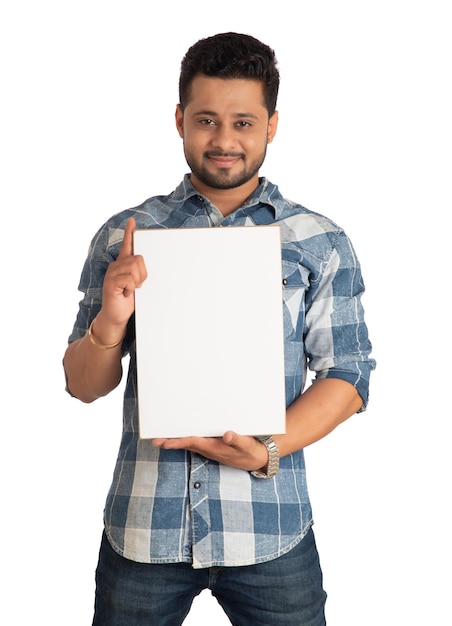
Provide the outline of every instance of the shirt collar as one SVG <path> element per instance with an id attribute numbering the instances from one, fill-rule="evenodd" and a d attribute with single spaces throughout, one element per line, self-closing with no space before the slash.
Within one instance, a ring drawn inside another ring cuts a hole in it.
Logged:
<path id="1" fill-rule="evenodd" d="M 281 195 L 277 186 L 264 177 L 259 178 L 259 186 L 240 208 L 244 209 L 251 208 L 260 204 L 268 205 L 273 209 L 276 219 L 281 219 L 284 208 L 284 200 Z M 172 200 L 182 204 L 194 196 L 205 198 L 210 204 L 210 201 L 196 190 L 191 183 L 190 178 L 190 174 L 186 174 L 182 181 L 172 194 Z"/>

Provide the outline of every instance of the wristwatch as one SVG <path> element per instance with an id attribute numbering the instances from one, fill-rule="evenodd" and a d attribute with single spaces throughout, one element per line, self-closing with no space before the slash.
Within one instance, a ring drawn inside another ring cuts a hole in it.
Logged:
<path id="1" fill-rule="evenodd" d="M 279 449 L 277 444 L 271 435 L 264 437 L 255 437 L 264 444 L 267 450 L 268 454 L 268 462 L 266 468 L 266 472 L 258 471 L 252 471 L 251 473 L 254 477 L 267 479 L 272 478 L 279 472 Z"/>

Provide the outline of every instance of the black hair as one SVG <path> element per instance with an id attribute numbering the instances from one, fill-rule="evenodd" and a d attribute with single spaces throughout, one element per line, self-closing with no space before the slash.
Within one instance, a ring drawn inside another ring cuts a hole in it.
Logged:
<path id="1" fill-rule="evenodd" d="M 179 84 L 179 95 L 180 105 L 183 111 L 190 98 L 190 89 L 192 81 L 197 74 L 226 79 L 242 79 L 255 80 L 261 82 L 263 86 L 265 104 L 270 118 L 275 111 L 279 86 L 279 75 L 275 53 L 270 47 L 249 35 L 229 32 L 215 35 L 201 40 L 191 46 L 182 60 Z"/>

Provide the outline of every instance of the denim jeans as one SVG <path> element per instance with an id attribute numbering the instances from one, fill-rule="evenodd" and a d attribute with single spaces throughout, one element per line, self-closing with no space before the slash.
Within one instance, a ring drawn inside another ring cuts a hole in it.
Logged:
<path id="1" fill-rule="evenodd" d="M 113 551 L 104 533 L 102 540 L 96 576 L 96 592 L 94 626 L 180 626 L 189 612 L 193 599 L 206 588 L 210 589 L 234 626 L 325 626 L 324 608 L 326 596 L 322 586 L 322 574 L 312 528 L 299 544 L 285 555 L 274 560 L 260 564 L 240 567 L 215 567 L 204 569 L 194 569 L 188 564 L 142 564 L 125 559 Z"/>

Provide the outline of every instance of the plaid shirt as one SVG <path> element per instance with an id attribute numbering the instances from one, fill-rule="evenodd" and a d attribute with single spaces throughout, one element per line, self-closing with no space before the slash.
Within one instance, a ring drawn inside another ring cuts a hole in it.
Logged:
<path id="1" fill-rule="evenodd" d="M 105 529 L 113 548 L 120 554 L 135 561 L 156 563 L 187 562 L 198 568 L 214 566 L 241 566 L 267 561 L 286 553 L 300 541 L 312 524 L 312 516 L 306 481 L 303 449 L 281 459 L 280 473 L 271 480 L 256 479 L 248 472 L 225 466 L 188 451 L 154 449 L 149 440 L 139 440 L 138 423 L 134 321 L 132 316 L 123 346 L 124 355 L 129 354 L 130 362 L 124 396 L 122 440 L 104 512 Z M 376 364 L 369 356 L 371 348 L 361 306 L 361 296 L 364 290 L 359 264 L 350 241 L 341 228 L 328 219 L 282 197 L 277 187 L 263 178 L 253 195 L 235 212 L 226 217 L 191 185 L 188 175 L 171 195 L 151 198 L 138 207 L 126 210 L 112 217 L 99 230 L 92 241 L 79 286 L 84 295 L 69 342 L 82 337 L 101 307 L 102 283 L 108 264 L 118 256 L 127 219 L 133 215 L 139 228 L 181 228 L 278 224 L 281 228 L 283 277 L 282 296 L 284 318 L 286 403 L 288 407 L 301 393 L 305 384 L 307 367 L 314 372 L 317 379 L 330 377 L 343 379 L 355 386 L 366 407 L 370 373 Z M 225 393 L 234 380 L 232 375 L 225 385 Z"/>

